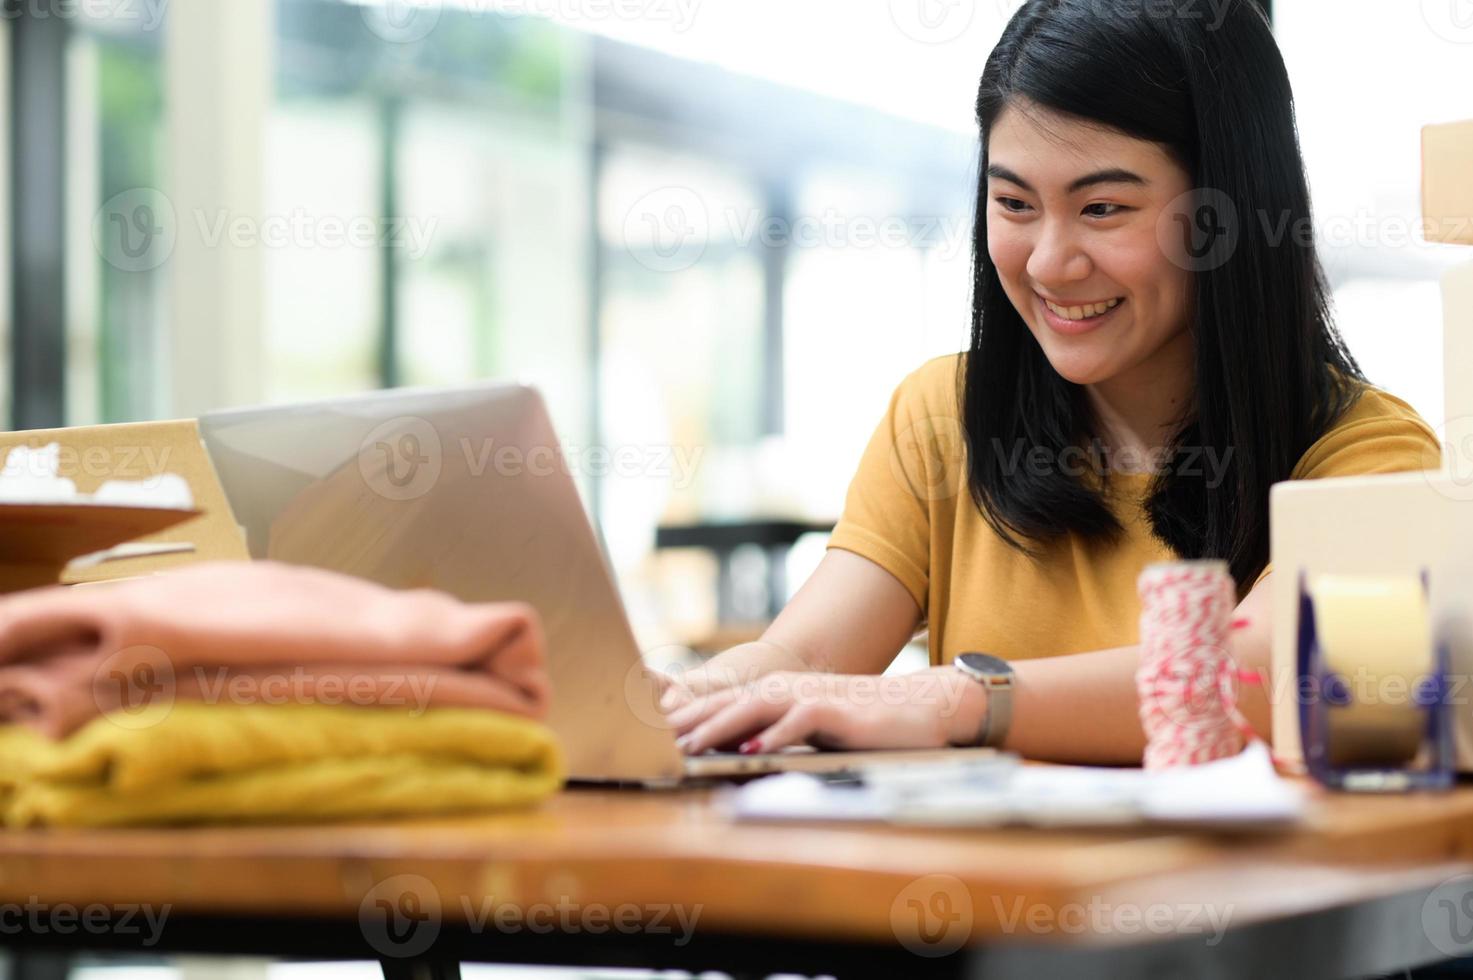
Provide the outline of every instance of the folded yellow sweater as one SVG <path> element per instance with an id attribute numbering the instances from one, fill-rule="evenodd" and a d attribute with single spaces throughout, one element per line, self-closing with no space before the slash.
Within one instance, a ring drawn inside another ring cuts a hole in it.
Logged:
<path id="1" fill-rule="evenodd" d="M 548 726 L 520 716 L 481 709 L 432 708 L 418 714 L 399 709 L 309 705 L 209 705 L 177 702 L 162 718 L 140 727 L 136 719 L 100 717 L 62 741 L 53 742 L 21 726 L 0 727 L 0 822 L 10 826 L 97 826 L 205 822 L 307 821 L 415 815 L 531 805 L 559 790 L 565 775 L 560 747 Z"/>

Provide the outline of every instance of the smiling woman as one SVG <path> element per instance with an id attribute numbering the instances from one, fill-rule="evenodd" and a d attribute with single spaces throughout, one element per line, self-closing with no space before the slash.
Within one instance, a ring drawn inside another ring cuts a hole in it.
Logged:
<path id="1" fill-rule="evenodd" d="M 1439 463 L 1438 439 L 1409 405 L 1369 385 L 1337 336 L 1311 237 L 1269 235 L 1275 227 L 1310 225 L 1310 209 L 1287 75 L 1268 23 L 1252 0 L 1225 0 L 1206 18 L 1203 3 L 1103 4 L 1089 0 L 1028 0 L 1009 23 L 983 72 L 977 103 L 981 155 L 973 245 L 972 339 L 968 353 L 932 360 L 902 382 L 864 455 L 824 561 L 759 642 L 728 651 L 667 689 L 667 704 L 687 752 L 734 744 L 755 752 L 799 742 L 850 748 L 992 743 L 1036 758 L 1139 763 L 1143 742 L 1134 682 L 1140 612 L 1136 579 L 1151 561 L 1210 558 L 1225 561 L 1237 585 L 1239 621 L 1228 650 L 1243 670 L 1266 672 L 1269 642 L 1268 504 L 1270 486 L 1281 480 L 1422 469 Z M 932 668 L 913 674 L 873 679 L 922 625 L 928 629 Z M 1268 696 L 1250 687 L 1238 707 L 1261 735 L 1268 735 Z M 957 661 L 966 650 L 995 655 Z"/>

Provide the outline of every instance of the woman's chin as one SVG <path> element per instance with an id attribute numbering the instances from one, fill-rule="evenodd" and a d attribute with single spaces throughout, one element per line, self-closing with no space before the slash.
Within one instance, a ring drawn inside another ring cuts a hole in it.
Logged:
<path id="1" fill-rule="evenodd" d="M 1079 385 L 1095 384 L 1108 379 L 1114 373 L 1111 366 L 1094 359 L 1063 356 L 1058 358 L 1050 357 L 1050 362 L 1055 371 L 1066 380 Z"/>

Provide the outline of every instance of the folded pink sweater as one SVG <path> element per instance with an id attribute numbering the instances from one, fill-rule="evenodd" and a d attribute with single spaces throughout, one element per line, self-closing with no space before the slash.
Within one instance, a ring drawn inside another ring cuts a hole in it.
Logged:
<path id="1" fill-rule="evenodd" d="M 175 699 L 244 703 L 325 703 L 422 708 L 433 706 L 482 707 L 544 720 L 550 698 L 542 632 L 534 609 L 523 603 L 468 604 L 433 590 L 397 591 L 337 573 L 271 562 L 217 562 L 194 565 L 176 572 L 111 584 L 37 589 L 0 598 L 0 723 L 25 723 L 53 738 L 62 738 L 98 715 L 166 710 Z"/>

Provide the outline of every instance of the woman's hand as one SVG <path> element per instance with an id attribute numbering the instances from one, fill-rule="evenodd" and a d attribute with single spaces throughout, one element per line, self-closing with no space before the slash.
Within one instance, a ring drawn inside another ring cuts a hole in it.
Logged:
<path id="1" fill-rule="evenodd" d="M 721 690 L 754 682 L 761 676 L 777 671 L 804 672 L 811 670 L 811 666 L 796 652 L 774 641 L 762 639 L 731 648 L 700 667 L 676 672 L 652 671 L 652 675 L 660 688 L 659 703 L 661 710 L 668 713 Z"/>
<path id="2" fill-rule="evenodd" d="M 848 675 L 777 670 L 752 680 L 692 694 L 669 712 L 667 719 L 678 735 L 681 749 L 689 754 L 736 745 L 745 753 L 770 752 L 789 745 L 807 744 L 836 749 L 924 748 L 971 744 L 977 736 L 986 708 L 986 689 L 948 666 L 899 675 Z"/>

